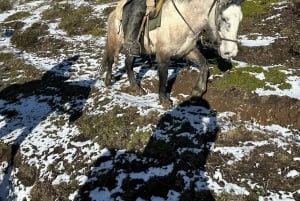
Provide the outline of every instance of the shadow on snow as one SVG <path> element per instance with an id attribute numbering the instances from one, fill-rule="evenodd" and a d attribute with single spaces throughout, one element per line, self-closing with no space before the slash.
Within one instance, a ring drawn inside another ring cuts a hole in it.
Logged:
<path id="1" fill-rule="evenodd" d="M 51 114 L 54 113 L 61 115 L 65 114 L 69 117 L 69 121 L 73 122 L 81 116 L 87 99 L 91 89 L 90 87 L 96 82 L 92 80 L 65 82 L 69 79 L 72 65 L 78 60 L 79 56 L 77 55 L 61 62 L 46 72 L 40 80 L 35 80 L 22 84 L 14 84 L 4 89 L 0 93 L 0 113 L 4 118 L 2 124 L 4 124 L 0 129 L 0 135 L 1 141 L 5 140 L 5 144 L 9 144 L 6 150 L 0 150 L 7 155 L 8 165 L 5 172 L 6 173 L 0 185 L 1 195 L 7 196 L 8 184 L 13 168 L 16 155 L 21 145 L 29 134 L 44 120 Z"/>
<path id="2" fill-rule="evenodd" d="M 204 99 L 196 104 L 191 101 L 187 101 L 168 112 L 161 118 L 150 138 L 145 148 L 142 152 L 133 152 L 122 150 L 110 150 L 106 149 L 102 150 L 92 170 L 89 172 L 87 181 L 82 186 L 75 200 L 92 200 L 96 201 L 117 200 L 168 200 L 172 201 L 179 200 L 203 200 L 207 201 L 214 200 L 207 183 L 206 166 L 206 162 L 212 145 L 216 139 L 218 129 L 217 125 L 216 114 L 209 109 L 209 105 Z"/>

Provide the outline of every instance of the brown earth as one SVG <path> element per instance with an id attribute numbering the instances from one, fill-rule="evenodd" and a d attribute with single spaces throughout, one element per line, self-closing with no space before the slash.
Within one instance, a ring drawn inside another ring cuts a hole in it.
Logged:
<path id="1" fill-rule="evenodd" d="M 238 56 L 234 59 L 249 63 L 249 64 L 266 66 L 275 65 L 284 65 L 290 68 L 294 69 L 294 74 L 300 76 L 300 53 L 294 50 L 292 47 L 300 41 L 300 5 L 289 3 L 286 8 L 280 9 L 270 8 L 267 15 L 258 16 L 255 21 L 248 20 L 241 24 L 240 35 L 248 35 L 252 33 L 258 33 L 264 36 L 270 36 L 274 37 L 279 34 L 281 35 L 271 44 L 267 46 L 251 47 L 240 46 Z M 208 84 L 208 89 L 203 98 L 209 103 L 210 108 L 219 112 L 230 111 L 235 112 L 234 120 L 244 120 L 257 122 L 264 125 L 277 124 L 294 129 L 300 129 L 300 100 L 295 99 L 285 96 L 259 96 L 252 92 L 243 91 L 237 88 L 232 88 L 225 90 L 221 90 L 215 87 L 213 81 Z M 184 68 L 177 76 L 175 80 L 170 81 L 171 85 L 170 89 L 171 97 L 175 97 L 182 102 L 190 98 L 191 90 L 195 83 L 198 73 L 190 68 Z M 142 87 L 148 91 L 154 92 L 158 91 L 158 80 L 151 80 L 142 78 L 148 80 L 141 83 Z M 256 23 L 262 21 L 266 18 L 280 13 L 280 17 L 268 20 L 263 23 Z"/>
<path id="2" fill-rule="evenodd" d="M 236 89 L 220 90 L 216 88 L 212 85 L 210 85 L 207 92 L 204 97 L 210 104 L 212 109 L 216 110 L 220 112 L 225 111 L 231 111 L 236 113 L 235 120 L 243 120 L 254 121 L 264 125 L 278 124 L 282 126 L 287 127 L 294 128 L 300 130 L 300 101 L 289 97 L 282 97 L 273 95 L 269 96 L 265 96 L 261 97 L 254 93 L 246 92 Z"/>
<path id="3" fill-rule="evenodd" d="M 273 43 L 267 46 L 255 47 L 250 47 L 240 46 L 238 56 L 234 59 L 257 65 L 278 65 L 280 64 L 295 69 L 295 74 L 299 75 L 300 63 L 300 53 L 294 50 L 294 45 L 300 41 L 300 4 L 294 3 L 296 4 L 289 3 L 286 8 L 280 9 L 270 8 L 267 15 L 257 16 L 256 21 L 252 21 L 248 20 L 241 23 L 240 35 L 247 35 L 250 33 L 259 33 L 265 36 L 275 36 L 280 34 L 280 37 Z M 267 96 L 261 97 L 254 93 L 247 92 L 236 89 L 221 90 L 216 88 L 213 83 L 209 83 L 207 93 L 203 96 L 210 104 L 211 108 L 220 112 L 225 111 L 232 111 L 236 113 L 235 119 L 252 120 L 262 124 L 277 124 L 293 128 L 300 129 L 300 100 L 284 96 Z M 279 14 L 281 17 L 262 22 L 265 18 Z M 179 75 L 176 82 L 181 83 L 181 88 L 184 78 Z M 176 85 L 174 82 L 174 90 L 177 90 Z M 174 91 L 174 94 L 179 93 Z"/>
<path id="4" fill-rule="evenodd" d="M 235 120 L 243 120 L 256 122 L 265 125 L 277 124 L 282 126 L 300 130 L 300 100 L 284 96 L 278 96 L 274 95 L 266 96 L 260 96 L 253 92 L 244 91 L 237 88 L 230 88 L 225 90 L 219 89 L 215 86 L 213 81 L 209 81 L 207 91 L 202 98 L 209 104 L 208 107 L 213 110 L 220 112 L 230 111 L 236 113 L 232 118 Z M 169 81 L 171 95 L 171 99 L 177 98 L 179 101 L 173 104 L 177 105 L 191 98 L 190 95 L 198 76 L 198 72 L 191 68 L 184 68 L 176 77 L 176 79 Z M 154 79 L 144 78 L 141 84 L 142 88 L 149 92 L 153 92 L 154 93 L 158 91 L 158 80 Z M 130 93 L 130 87 L 124 90 Z"/>
<path id="5" fill-rule="evenodd" d="M 295 50 L 295 45 L 300 42 L 300 3 L 287 3 L 285 8 L 275 9 L 281 6 L 274 6 L 268 10 L 267 14 L 262 15 L 258 15 L 255 20 L 251 20 L 247 19 L 242 21 L 239 33 L 241 35 L 261 34 L 263 36 L 269 36 L 278 38 L 273 43 L 267 46 L 251 47 L 239 46 L 239 53 L 235 59 L 256 65 L 277 65 L 281 64 L 289 67 L 289 68 L 300 69 L 300 50 Z M 265 20 L 268 18 L 279 15 L 279 17 L 275 17 L 272 19 Z"/>
<path id="6" fill-rule="evenodd" d="M 247 21 L 241 24 L 240 34 L 245 35 L 251 33 L 259 33 L 265 36 L 274 36 L 279 35 L 275 42 L 267 46 L 259 47 L 250 47 L 240 46 L 238 55 L 235 59 L 252 64 L 268 66 L 269 65 L 284 65 L 290 68 L 295 69 L 294 74 L 299 76 L 300 62 L 300 52 L 294 47 L 300 42 L 300 4 L 296 2 L 286 4 L 287 7 L 280 9 L 269 8 L 267 15 L 257 16 L 256 21 Z M 236 119 L 251 120 L 256 121 L 262 124 L 277 124 L 293 128 L 300 129 L 300 100 L 284 96 L 267 96 L 261 97 L 254 93 L 247 92 L 237 89 L 219 90 L 212 84 L 208 84 L 208 90 L 204 97 L 210 103 L 212 108 L 218 111 L 232 111 L 236 113 Z M 280 14 L 280 17 L 268 20 L 262 21 L 268 17 L 272 16 Z"/>
<path id="7" fill-rule="evenodd" d="M 264 125 L 279 124 L 279 125 L 296 129 L 300 129 L 300 100 L 295 99 L 285 96 L 258 96 L 257 94 L 240 90 L 236 88 L 231 88 L 226 90 L 222 90 L 215 87 L 213 82 L 209 82 L 207 91 L 203 97 L 209 104 L 210 108 L 219 112 L 231 111 L 237 114 L 233 118 L 236 120 L 241 120 L 254 121 Z M 181 101 L 191 98 L 181 95 L 183 94 L 187 95 L 191 93 L 192 87 L 197 77 L 196 71 L 188 68 L 181 71 L 178 75 L 173 85 L 171 96 L 175 97 Z"/>

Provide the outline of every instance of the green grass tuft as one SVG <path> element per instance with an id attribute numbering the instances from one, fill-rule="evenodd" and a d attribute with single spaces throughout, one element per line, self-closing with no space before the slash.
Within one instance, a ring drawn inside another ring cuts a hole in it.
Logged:
<path id="1" fill-rule="evenodd" d="M 13 5 L 13 1 L 9 0 L 0 0 L 0 10 L 1 12 L 6 11 L 12 9 Z"/>
<path id="2" fill-rule="evenodd" d="M 1 69 L 0 74 L 0 78 L 3 82 L 3 83 L 0 87 L 0 91 L 5 88 L 14 83 L 19 84 L 25 83 L 25 82 L 33 80 L 42 76 L 42 71 L 38 70 L 32 66 L 27 64 L 20 58 L 16 55 L 12 53 L 0 53 L 0 67 Z"/>
<path id="3" fill-rule="evenodd" d="M 49 33 L 48 30 L 48 25 L 40 23 L 34 23 L 31 27 L 22 32 L 20 31 L 15 32 L 11 39 L 12 42 L 17 48 L 28 51 L 32 51 L 36 49 L 36 46 L 40 38 L 41 37 L 46 35 Z"/>
<path id="4" fill-rule="evenodd" d="M 258 88 L 262 88 L 267 90 L 276 90 L 272 86 L 277 86 L 282 90 L 291 88 L 290 84 L 286 82 L 288 76 L 282 71 L 286 68 L 281 66 L 279 67 L 273 67 L 266 70 L 260 67 L 254 66 L 248 66 L 250 67 L 235 68 L 231 71 L 225 74 L 223 78 L 217 79 L 215 83 L 217 87 L 221 89 L 232 88 L 239 88 L 243 90 L 249 91 L 253 91 Z M 266 79 L 259 79 L 254 75 L 259 73 L 263 73 Z"/>
<path id="5" fill-rule="evenodd" d="M 31 15 L 30 12 L 22 11 L 21 12 L 17 12 L 12 15 L 11 15 L 5 19 L 6 23 L 8 21 L 14 21 L 22 19 L 30 16 Z"/>
<path id="6" fill-rule="evenodd" d="M 266 71 L 264 72 L 266 79 L 266 81 L 270 82 L 270 83 L 275 85 L 276 84 L 280 84 L 285 83 L 286 79 L 287 79 L 287 75 L 284 73 L 279 70 L 281 70 L 285 68 L 283 67 L 273 67 L 275 68 L 270 68 Z"/>
<path id="7" fill-rule="evenodd" d="M 72 10 L 72 8 L 70 4 L 66 4 L 52 3 L 52 7 L 51 8 L 44 11 L 43 11 L 42 15 L 42 19 L 45 20 L 52 20 L 62 18 L 68 13 L 70 13 Z"/>
<path id="8" fill-rule="evenodd" d="M 158 116 L 154 114 L 150 114 L 145 117 L 140 116 L 136 114 L 136 109 L 132 108 L 123 109 L 117 106 L 116 105 L 113 109 L 104 115 L 97 115 L 93 116 L 89 115 L 84 115 L 79 118 L 76 123 L 81 131 L 82 135 L 78 136 L 76 140 L 83 141 L 89 139 L 93 139 L 98 142 L 101 147 L 105 147 L 113 149 L 125 149 L 130 150 L 141 151 L 147 143 L 150 137 L 151 131 L 144 131 L 137 129 L 147 125 Z"/>
<path id="9" fill-rule="evenodd" d="M 267 9 L 274 3 L 280 2 L 280 0 L 246 0 L 242 5 L 242 10 L 244 18 L 254 18 L 258 16 L 256 15 L 261 15 L 267 13 Z"/>
<path id="10" fill-rule="evenodd" d="M 223 78 L 216 80 L 216 86 L 221 89 L 232 88 L 239 88 L 243 90 L 252 91 L 258 88 L 262 88 L 265 84 L 266 83 L 262 80 L 260 80 L 253 75 L 250 74 L 246 72 L 239 70 L 235 70 L 231 72 L 226 74 L 225 74 Z"/>
<path id="11" fill-rule="evenodd" d="M 89 6 L 83 6 L 69 13 L 63 18 L 59 26 L 59 28 L 63 29 L 64 30 L 70 35 L 76 35 L 89 34 L 97 36 L 101 36 L 102 35 L 106 32 L 105 29 L 105 23 L 103 19 L 101 18 L 90 18 L 90 16 L 92 12 L 92 8 Z"/>
<path id="12" fill-rule="evenodd" d="M 102 18 L 94 17 L 90 14 L 92 14 L 93 10 L 91 6 L 82 6 L 78 8 L 74 8 L 71 4 L 62 4 L 54 3 L 52 8 L 47 10 L 42 13 L 42 19 L 46 20 L 50 20 L 61 19 L 61 23 L 59 24 L 59 28 L 65 31 L 71 36 L 77 35 L 90 34 L 96 36 L 101 36 L 105 34 L 106 30 L 105 22 Z"/>

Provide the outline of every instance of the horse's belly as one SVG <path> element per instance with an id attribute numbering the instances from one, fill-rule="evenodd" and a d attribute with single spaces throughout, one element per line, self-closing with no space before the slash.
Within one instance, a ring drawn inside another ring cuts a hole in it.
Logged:
<path id="1" fill-rule="evenodd" d="M 163 34 L 159 34 L 159 32 L 151 32 L 149 33 L 150 41 L 150 47 L 149 49 L 151 53 L 163 52 L 167 53 L 172 57 L 176 57 L 180 58 L 184 56 L 189 52 L 196 46 L 196 41 L 197 43 L 196 37 L 193 35 L 191 38 L 190 36 L 186 37 L 173 37 L 171 36 L 176 36 L 175 34 L 173 35 Z"/>

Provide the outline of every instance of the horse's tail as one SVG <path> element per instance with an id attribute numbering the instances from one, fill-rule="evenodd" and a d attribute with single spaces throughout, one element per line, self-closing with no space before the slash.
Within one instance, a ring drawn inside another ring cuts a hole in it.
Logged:
<path id="1" fill-rule="evenodd" d="M 108 20 L 108 25 L 107 34 L 106 45 L 104 49 L 104 52 L 101 66 L 100 70 L 100 74 L 102 74 L 108 70 L 108 68 L 111 68 L 113 64 L 117 62 L 118 56 L 121 46 L 123 39 L 123 33 L 121 27 L 121 22 L 116 17 L 116 12 L 115 10 L 109 15 Z"/>

